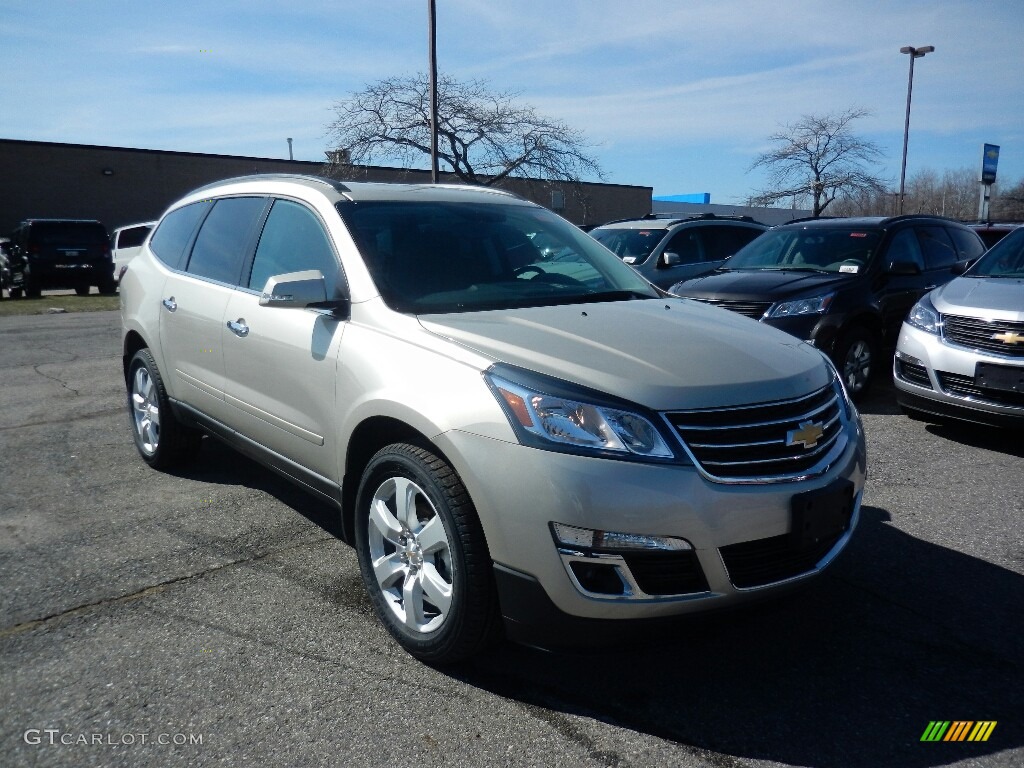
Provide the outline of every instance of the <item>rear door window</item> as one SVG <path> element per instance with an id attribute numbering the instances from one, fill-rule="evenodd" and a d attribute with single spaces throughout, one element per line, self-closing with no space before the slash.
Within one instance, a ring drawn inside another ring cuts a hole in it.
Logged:
<path id="1" fill-rule="evenodd" d="M 261 197 L 238 197 L 218 200 L 204 221 L 194 244 L 187 268 L 189 274 L 237 286 L 245 258 L 249 251 L 257 222 L 266 206 L 266 199 Z"/>
<path id="2" fill-rule="evenodd" d="M 210 201 L 203 201 L 176 209 L 165 216 L 151 238 L 150 249 L 158 259 L 173 268 L 179 268 L 186 248 L 197 226 L 212 204 Z"/>

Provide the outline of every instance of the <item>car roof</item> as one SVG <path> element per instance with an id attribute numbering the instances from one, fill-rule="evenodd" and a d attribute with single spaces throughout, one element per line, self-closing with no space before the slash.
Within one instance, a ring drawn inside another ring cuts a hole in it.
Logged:
<path id="1" fill-rule="evenodd" d="M 908 222 L 925 222 L 966 227 L 962 223 L 939 215 L 917 214 L 909 214 L 895 217 L 870 216 L 854 217 L 825 217 L 802 219 L 778 225 L 772 229 L 829 229 L 838 228 L 877 229 L 887 229 L 895 225 Z"/>
<path id="2" fill-rule="evenodd" d="M 209 196 L 233 194 L 271 194 L 303 189 L 316 192 L 325 196 L 333 203 L 343 201 L 391 201 L 446 202 L 475 201 L 505 202 L 514 204 L 535 205 L 508 191 L 470 185 L 368 182 L 342 181 L 309 175 L 287 174 L 258 174 L 225 179 L 194 190 L 185 199 L 190 202 Z"/>
<path id="3" fill-rule="evenodd" d="M 667 229 L 682 224 L 698 224 L 714 223 L 750 225 L 766 228 L 764 224 L 748 216 L 728 216 L 711 213 L 701 213 L 685 216 L 666 214 L 648 214 L 642 217 L 629 218 L 611 221 L 603 224 L 597 228 L 636 229 Z"/>

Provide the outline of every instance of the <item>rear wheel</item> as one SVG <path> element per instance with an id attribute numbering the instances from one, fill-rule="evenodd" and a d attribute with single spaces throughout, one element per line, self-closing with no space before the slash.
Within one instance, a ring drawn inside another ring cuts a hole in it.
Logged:
<path id="1" fill-rule="evenodd" d="M 185 426 L 175 418 L 160 374 L 149 350 L 144 348 L 136 353 L 129 366 L 128 377 L 128 409 L 136 446 L 143 460 L 153 468 L 163 470 L 186 464 L 195 458 L 200 447 L 202 432 Z"/>
<path id="2" fill-rule="evenodd" d="M 38 299 L 41 295 L 41 288 L 33 282 L 26 280 L 24 288 L 25 297 L 31 299 Z"/>
<path id="3" fill-rule="evenodd" d="M 356 508 L 356 544 L 362 577 L 378 615 L 391 635 L 412 655 L 429 663 L 450 664 L 476 654 L 498 637 L 499 617 L 491 561 L 476 511 L 461 480 L 445 461 L 425 449 L 408 444 L 394 444 L 379 451 L 368 464 L 361 479 Z"/>
<path id="4" fill-rule="evenodd" d="M 847 331 L 841 338 L 834 351 L 833 360 L 851 397 L 860 399 L 870 388 L 878 358 L 878 349 L 874 336 L 864 328 L 855 327 Z"/>
<path id="5" fill-rule="evenodd" d="M 83 286 L 76 286 L 75 291 L 78 296 L 85 296 L 89 295 L 90 290 L 90 286 L 87 285 Z"/>

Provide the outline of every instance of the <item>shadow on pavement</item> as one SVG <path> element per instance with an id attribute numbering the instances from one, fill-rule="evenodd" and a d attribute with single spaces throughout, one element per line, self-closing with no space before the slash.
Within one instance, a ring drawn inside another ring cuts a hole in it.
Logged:
<path id="1" fill-rule="evenodd" d="M 1022 747 L 1024 696 L 1021 691 L 1024 576 L 905 534 L 887 524 L 890 515 L 882 509 L 865 507 L 859 532 L 851 547 L 818 584 L 786 600 L 697 622 L 661 644 L 591 655 L 554 654 L 508 645 L 450 675 L 531 707 L 591 717 L 702 749 L 742 758 L 812 766 L 933 766 Z M 998 720 L 988 743 L 924 743 L 919 740 L 931 720 Z"/>

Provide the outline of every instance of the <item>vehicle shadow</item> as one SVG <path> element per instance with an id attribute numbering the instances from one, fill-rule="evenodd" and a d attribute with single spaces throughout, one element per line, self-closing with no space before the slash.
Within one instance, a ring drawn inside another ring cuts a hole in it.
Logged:
<path id="1" fill-rule="evenodd" d="M 585 716 L 688 745 L 700 756 L 705 750 L 741 758 L 800 765 L 876 768 L 880 766 L 936 766 L 1024 746 L 1022 687 L 1024 576 L 908 535 L 887 524 L 890 515 L 883 509 L 864 507 L 861 526 L 848 551 L 816 585 L 785 600 L 694 622 L 663 642 L 586 655 L 554 653 L 507 645 L 448 674 L 484 689 L 561 718 L 564 733 L 579 733 L 568 716 Z M 994 720 L 998 723 L 988 743 L 921 743 L 921 737 L 932 720 Z"/>
<path id="2" fill-rule="evenodd" d="M 951 421 L 947 423 L 937 424 L 929 424 L 925 427 L 928 432 L 944 439 L 950 440 L 966 446 L 999 452 L 1007 455 L 1024 458 L 1024 441 L 1022 441 L 1020 431 L 1006 428 L 1002 429 Z"/>

